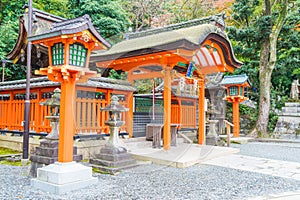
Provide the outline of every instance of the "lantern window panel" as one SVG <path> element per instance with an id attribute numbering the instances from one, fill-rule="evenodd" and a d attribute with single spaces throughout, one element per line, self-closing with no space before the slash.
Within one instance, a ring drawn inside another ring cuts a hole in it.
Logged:
<path id="1" fill-rule="evenodd" d="M 238 94 L 238 87 L 236 86 L 233 86 L 229 87 L 229 95 L 232 96 L 237 96 Z"/>
<path id="2" fill-rule="evenodd" d="M 64 63 L 64 44 L 62 43 L 56 43 L 51 47 L 52 55 L 52 65 L 54 66 L 59 65 L 63 65 Z"/>
<path id="3" fill-rule="evenodd" d="M 240 96 L 243 96 L 243 88 L 244 87 L 240 86 Z"/>
<path id="4" fill-rule="evenodd" d="M 75 44 L 70 45 L 69 62 L 70 65 L 81 67 L 84 67 L 86 62 L 87 50 L 84 46 L 84 45 L 77 43 L 73 43 Z"/>

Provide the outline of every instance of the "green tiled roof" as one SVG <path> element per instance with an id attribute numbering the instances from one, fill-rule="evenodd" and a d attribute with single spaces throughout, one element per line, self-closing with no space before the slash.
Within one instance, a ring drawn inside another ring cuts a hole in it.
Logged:
<path id="1" fill-rule="evenodd" d="M 170 31 L 185 28 L 195 26 L 202 24 L 218 23 L 219 24 L 224 27 L 225 27 L 225 20 L 224 22 L 225 16 L 225 12 L 218 14 L 202 18 L 198 19 L 195 19 L 187 21 L 174 24 L 166 25 L 168 26 L 159 27 L 142 31 L 138 32 L 127 33 L 125 34 L 125 38 L 130 39 L 147 36 L 149 35 L 158 34 L 158 33 Z"/>
<path id="2" fill-rule="evenodd" d="M 106 56 L 110 56 L 115 55 L 116 58 L 123 54 L 130 52 L 135 51 L 146 49 L 157 49 L 158 51 L 169 50 L 164 48 L 165 45 L 174 43 L 178 41 L 181 41 L 185 40 L 193 44 L 197 45 L 201 44 L 206 37 L 211 33 L 217 33 L 218 29 L 216 26 L 209 24 L 203 24 L 201 25 L 164 32 L 158 33 L 153 35 L 149 35 L 128 40 L 125 40 L 112 46 L 108 51 L 99 51 L 92 55 L 91 56 L 91 61 L 102 61 L 101 57 Z"/>
<path id="3" fill-rule="evenodd" d="M 221 85 L 226 85 L 241 84 L 248 82 L 248 83 L 251 87 L 251 84 L 249 80 L 247 75 L 245 74 L 241 74 L 243 75 L 236 75 L 228 76 L 224 76 L 223 80 L 221 81 Z"/>

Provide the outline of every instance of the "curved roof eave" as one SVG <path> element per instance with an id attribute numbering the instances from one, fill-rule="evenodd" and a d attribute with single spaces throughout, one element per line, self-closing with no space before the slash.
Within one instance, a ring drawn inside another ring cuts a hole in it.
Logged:
<path id="1" fill-rule="evenodd" d="M 132 39 L 123 41 L 114 45 L 107 51 L 99 51 L 92 54 L 90 58 L 90 62 L 101 62 L 113 60 L 115 59 L 126 58 L 133 56 L 143 55 L 153 53 L 160 52 L 182 48 L 190 50 L 194 50 L 200 46 L 208 39 L 213 40 L 221 46 L 227 64 L 236 68 L 238 68 L 243 64 L 235 58 L 233 51 L 232 46 L 229 40 L 220 34 L 218 33 L 218 29 L 216 26 L 209 24 L 203 24 L 196 26 L 156 34 Z"/>
<path id="2" fill-rule="evenodd" d="M 85 30 L 89 30 L 92 35 L 100 42 L 107 47 L 111 47 L 111 44 L 104 39 L 98 32 L 94 27 L 89 16 L 85 15 L 80 17 L 56 23 L 53 26 L 48 32 L 38 35 L 33 36 L 28 39 L 30 41 L 40 40 L 61 35 L 67 35 L 77 33 Z"/>
<path id="3" fill-rule="evenodd" d="M 112 46 L 109 50 L 104 52 L 102 51 L 95 52 L 95 54 L 91 55 L 91 60 L 94 60 L 98 58 L 102 58 L 113 55 L 121 54 L 125 54 L 129 52 L 137 51 L 141 51 L 145 49 L 157 49 L 161 46 L 163 46 L 174 43 L 180 41 L 186 40 L 192 43 L 197 44 L 199 41 L 199 35 L 203 35 L 203 34 L 207 35 L 211 32 L 216 31 L 217 27 L 209 24 L 201 25 L 192 27 L 186 28 L 165 32 L 159 33 L 154 35 L 150 35 L 142 37 L 122 41 Z"/>
<path id="4" fill-rule="evenodd" d="M 27 33 L 26 29 L 25 29 L 23 16 L 21 16 L 19 20 L 19 29 L 18 38 L 13 48 L 6 56 L 7 59 L 9 60 L 13 60 L 17 58 L 20 53 L 21 49 L 28 45 L 23 41 L 26 41 Z"/>
<path id="5" fill-rule="evenodd" d="M 26 16 L 26 12 L 25 14 L 22 14 L 19 19 L 19 26 L 18 37 L 16 42 L 13 48 L 6 56 L 7 59 L 10 60 L 14 60 L 19 58 L 20 53 L 21 49 L 25 49 L 25 48 L 27 45 L 27 28 L 26 30 L 27 25 L 23 23 L 25 23 L 24 15 L 25 16 Z M 39 23 L 38 20 L 41 19 L 49 22 L 50 23 L 60 22 L 61 21 L 66 19 L 49 13 L 33 8 L 33 13 L 35 18 L 37 18 L 37 22 Z M 27 7 L 26 5 L 25 8 Z"/>

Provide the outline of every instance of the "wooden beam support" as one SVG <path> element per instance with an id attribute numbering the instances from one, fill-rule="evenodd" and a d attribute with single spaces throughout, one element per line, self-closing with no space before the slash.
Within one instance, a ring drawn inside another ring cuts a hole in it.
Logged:
<path id="1" fill-rule="evenodd" d="M 198 144 L 204 145 L 206 140 L 205 135 L 205 83 L 204 79 L 200 79 L 198 82 L 199 86 L 199 103 L 198 107 L 199 111 L 198 113 L 199 115 L 198 120 L 199 118 L 198 130 Z"/>
<path id="2" fill-rule="evenodd" d="M 135 80 L 148 79 L 159 78 L 163 78 L 164 76 L 161 71 L 157 72 L 151 72 L 139 74 L 128 74 L 128 79 L 131 80 Z"/>

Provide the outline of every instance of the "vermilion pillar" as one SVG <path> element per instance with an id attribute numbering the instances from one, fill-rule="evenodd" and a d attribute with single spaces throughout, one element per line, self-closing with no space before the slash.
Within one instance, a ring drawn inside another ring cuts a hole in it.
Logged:
<path id="1" fill-rule="evenodd" d="M 199 112 L 198 131 L 198 144 L 202 144 L 201 145 L 205 144 L 205 84 L 204 79 L 202 79 L 198 81 L 199 87 L 199 103 L 198 108 Z"/>
<path id="2" fill-rule="evenodd" d="M 58 161 L 61 162 L 72 162 L 73 160 L 73 138 L 75 131 L 75 117 L 74 119 L 75 111 L 74 97 L 75 93 L 75 79 L 70 76 L 69 76 L 67 80 L 64 80 L 61 84 L 61 92 L 60 119 L 60 129 L 58 155 Z M 72 76 L 75 77 L 77 76 Z"/>
<path id="3" fill-rule="evenodd" d="M 232 102 L 233 106 L 233 125 L 234 123 L 233 132 L 233 137 L 239 137 L 240 127 L 240 123 L 239 108 L 239 102 L 236 100 Z"/>
<path id="4" fill-rule="evenodd" d="M 170 146 L 171 136 L 171 128 L 170 130 L 171 122 L 171 68 L 167 67 L 165 67 L 164 82 L 164 91 L 163 95 L 164 101 L 164 133 L 163 140 L 164 144 L 163 146 L 165 150 L 168 150 Z"/>
<path id="5" fill-rule="evenodd" d="M 129 112 L 128 114 L 129 118 L 127 126 L 128 128 L 129 138 L 132 138 L 133 134 L 133 111 L 134 113 L 133 108 L 133 93 L 130 93 L 128 97 Z"/>

